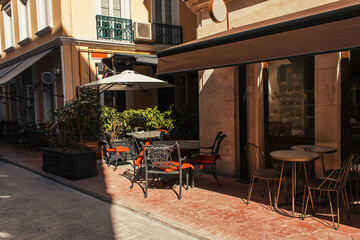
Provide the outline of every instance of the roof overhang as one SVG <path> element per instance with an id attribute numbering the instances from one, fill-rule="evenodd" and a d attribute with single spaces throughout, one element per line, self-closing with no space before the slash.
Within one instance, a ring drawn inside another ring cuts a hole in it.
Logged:
<path id="1" fill-rule="evenodd" d="M 347 50 L 360 47 L 360 4 L 358 1 L 341 1 L 307 10 L 246 26 L 237 28 L 207 37 L 183 44 L 158 52 L 158 63 L 157 74 L 166 74 L 221 67 L 279 59 L 290 57 L 324 53 Z"/>

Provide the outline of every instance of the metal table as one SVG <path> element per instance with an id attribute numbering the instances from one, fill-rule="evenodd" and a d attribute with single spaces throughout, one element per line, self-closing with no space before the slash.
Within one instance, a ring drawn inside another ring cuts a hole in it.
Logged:
<path id="1" fill-rule="evenodd" d="M 158 145 L 174 145 L 176 141 L 177 142 L 179 143 L 181 149 L 195 150 L 200 149 L 200 142 L 197 140 L 165 140 L 163 141 L 153 141 L 151 145 L 155 146 Z"/>
<path id="2" fill-rule="evenodd" d="M 280 176 L 278 190 L 277 195 L 275 201 L 275 211 L 284 215 L 292 217 L 300 217 L 301 214 L 295 213 L 295 208 L 296 186 L 296 163 L 303 164 L 305 175 L 306 180 L 307 176 L 305 163 L 318 159 L 320 157 L 318 153 L 309 152 L 305 151 L 285 150 L 280 150 L 276 151 L 270 153 L 270 157 L 277 160 L 283 161 Z M 292 202 L 292 213 L 285 212 L 278 208 L 278 202 L 282 179 L 284 166 L 285 161 L 292 162 L 292 194 L 291 198 Z"/>
<path id="3" fill-rule="evenodd" d="M 127 136 L 135 137 L 136 139 L 141 140 L 155 139 L 159 139 L 160 137 L 161 132 L 159 131 L 140 131 L 138 132 L 126 133 Z"/>
<path id="4" fill-rule="evenodd" d="M 323 173 L 325 177 L 325 167 L 324 163 L 323 154 L 335 153 L 337 150 L 336 148 L 332 147 L 317 145 L 296 145 L 291 147 L 291 149 L 298 151 L 308 151 L 320 154 L 320 158 L 322 163 Z"/>

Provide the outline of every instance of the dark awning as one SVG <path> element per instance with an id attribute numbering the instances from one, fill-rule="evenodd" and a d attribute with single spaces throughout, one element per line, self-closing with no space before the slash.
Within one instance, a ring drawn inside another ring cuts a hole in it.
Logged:
<path id="1" fill-rule="evenodd" d="M 332 52 L 352 49 L 360 47 L 360 3 L 357 1 L 340 1 L 288 15 L 238 28 L 183 44 L 158 52 L 158 61 L 157 74 L 164 74 L 221 67 L 285 58 L 289 57 Z"/>
<path id="2" fill-rule="evenodd" d="M 35 63 L 46 55 L 54 49 L 52 48 L 47 50 L 20 61 L 6 67 L 2 69 L 0 69 L 0 85 L 6 84 L 7 82 L 11 80 L 19 74 Z"/>

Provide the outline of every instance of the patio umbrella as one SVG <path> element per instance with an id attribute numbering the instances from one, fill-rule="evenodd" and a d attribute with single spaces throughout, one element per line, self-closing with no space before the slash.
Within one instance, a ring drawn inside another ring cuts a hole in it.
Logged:
<path id="1" fill-rule="evenodd" d="M 136 72 L 132 70 L 125 70 L 119 74 L 109 77 L 93 82 L 81 86 L 84 87 L 99 87 L 99 90 L 102 92 L 106 90 L 146 90 L 158 88 L 175 87 L 174 85 L 170 84 L 165 81 L 144 75 Z"/>

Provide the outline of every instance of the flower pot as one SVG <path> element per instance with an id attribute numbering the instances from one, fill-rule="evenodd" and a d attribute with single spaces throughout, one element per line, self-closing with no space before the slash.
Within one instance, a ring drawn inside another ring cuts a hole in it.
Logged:
<path id="1" fill-rule="evenodd" d="M 48 172 L 68 179 L 75 180 L 83 178 L 96 176 L 98 174 L 97 165 L 97 159 L 95 151 L 78 152 L 68 152 L 47 148 L 43 148 L 43 162 L 42 169 L 46 172 Z"/>
<path id="2" fill-rule="evenodd" d="M 87 141 L 86 144 L 86 146 L 92 150 L 96 151 L 96 155 L 97 159 L 103 159 L 103 155 L 101 146 L 100 146 L 98 141 Z"/>

